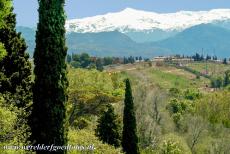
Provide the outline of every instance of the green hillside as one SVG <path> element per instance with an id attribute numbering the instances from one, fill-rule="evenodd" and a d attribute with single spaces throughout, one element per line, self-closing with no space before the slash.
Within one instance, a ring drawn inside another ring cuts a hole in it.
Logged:
<path id="1" fill-rule="evenodd" d="M 177 150 L 180 154 L 189 153 L 205 153 L 218 152 L 225 153 L 229 151 L 230 135 L 230 113 L 228 109 L 230 104 L 230 91 L 226 88 L 213 90 L 210 86 L 210 80 L 202 77 L 198 78 L 193 74 L 184 70 L 173 67 L 166 64 L 158 67 L 155 63 L 145 62 L 131 64 L 109 67 L 102 72 L 92 69 L 75 69 L 68 65 L 68 78 L 69 82 L 67 112 L 67 119 L 69 123 L 68 143 L 87 146 L 92 145 L 96 148 L 95 153 L 108 153 L 115 154 L 122 153 L 121 148 L 115 148 L 100 141 L 95 135 L 95 131 L 97 124 L 97 120 L 108 103 L 112 104 L 120 119 L 122 118 L 124 91 L 124 79 L 128 77 L 131 81 L 133 89 L 133 94 L 137 120 L 137 129 L 141 153 L 145 154 L 164 153 L 165 150 Z M 188 66 L 201 72 L 207 63 L 189 63 Z M 219 68 L 223 67 L 227 69 L 229 65 L 209 63 L 208 66 Z M 13 123 L 14 118 L 14 114 L 11 113 L 12 121 L 1 121 L 5 124 Z M 10 111 L 0 110 L 4 117 L 9 115 Z M 74 154 L 82 153 L 72 150 L 67 153 Z M 14 128 L 7 127 L 8 131 Z"/>
<path id="2" fill-rule="evenodd" d="M 83 140 L 78 142 L 84 143 L 87 142 L 87 137 L 82 139 L 81 132 L 88 137 L 93 133 L 96 126 L 95 120 L 99 114 L 98 110 L 102 109 L 105 105 L 100 97 L 106 97 L 112 103 L 120 117 L 122 116 L 124 92 L 124 87 L 123 80 L 128 77 L 132 81 L 137 120 L 138 132 L 139 140 L 142 153 L 160 153 L 168 146 L 179 150 L 183 153 L 190 153 L 194 152 L 199 153 L 209 152 L 217 150 L 224 152 L 228 151 L 230 142 L 229 137 L 230 125 L 229 112 L 225 109 L 230 107 L 229 99 L 224 99 L 224 95 L 228 96 L 230 93 L 227 89 L 213 91 L 205 86 L 210 85 L 210 80 L 201 77 L 198 80 L 195 75 L 183 70 L 166 65 L 158 67 L 153 63 L 152 66 L 147 63 L 138 63 L 140 64 L 121 65 L 117 67 L 109 68 L 103 72 L 92 70 L 77 69 L 69 68 L 70 90 L 69 89 L 70 98 L 69 102 L 70 110 L 76 105 L 76 111 L 81 106 L 81 113 L 76 113 L 76 118 L 71 127 L 71 138 L 77 135 Z M 200 67 L 206 63 L 199 63 Z M 209 146 L 214 143 L 216 147 Z M 196 133 L 200 133 L 200 136 L 196 136 Z M 216 102 L 209 102 L 216 99 Z M 192 66 L 197 64 L 188 64 Z M 94 93 L 98 94 L 97 98 Z M 83 112 L 86 107 L 87 111 Z M 99 108 L 95 108 L 96 104 Z M 222 141 L 218 140 L 222 137 Z M 151 142 L 155 142 L 154 146 Z M 95 140 L 95 145 L 98 144 Z M 103 150 L 99 148 L 98 151 Z M 105 86 L 103 83 L 107 83 Z"/>

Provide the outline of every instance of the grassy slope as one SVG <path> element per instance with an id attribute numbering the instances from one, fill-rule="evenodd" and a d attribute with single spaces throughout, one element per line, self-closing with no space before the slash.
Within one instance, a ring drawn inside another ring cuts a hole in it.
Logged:
<path id="1" fill-rule="evenodd" d="M 161 88 L 165 89 L 169 89 L 175 87 L 182 89 L 189 88 L 202 88 L 209 84 L 209 80 L 202 77 L 200 79 L 196 79 L 195 75 L 186 71 L 172 67 L 166 66 L 162 66 L 158 67 L 154 65 L 151 67 L 146 64 L 141 63 L 143 64 L 128 65 L 115 67 L 116 68 L 109 69 L 106 71 L 113 72 L 122 72 L 122 71 L 127 73 L 131 79 L 136 77 L 139 80 L 148 80 L 148 84 L 153 84 L 158 86 Z"/>

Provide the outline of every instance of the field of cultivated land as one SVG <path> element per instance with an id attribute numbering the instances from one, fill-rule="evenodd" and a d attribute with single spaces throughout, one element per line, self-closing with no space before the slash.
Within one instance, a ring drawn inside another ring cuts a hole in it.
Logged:
<path id="1" fill-rule="evenodd" d="M 201 77 L 198 80 L 195 75 L 182 69 L 178 69 L 174 67 L 168 66 L 155 66 L 154 64 L 151 66 L 147 64 L 136 64 L 134 65 L 131 64 L 127 65 L 119 65 L 121 66 L 111 68 L 106 71 L 111 72 L 124 72 L 130 76 L 130 77 L 140 81 L 144 82 L 149 85 L 156 86 L 163 89 L 177 88 L 182 89 L 191 88 L 195 88 L 202 89 L 208 85 L 209 85 L 210 81 L 208 79 Z"/>

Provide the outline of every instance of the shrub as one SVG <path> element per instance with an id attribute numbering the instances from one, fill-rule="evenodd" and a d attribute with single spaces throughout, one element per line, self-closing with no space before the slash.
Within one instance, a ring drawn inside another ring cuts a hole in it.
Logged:
<path id="1" fill-rule="evenodd" d="M 93 145 L 95 149 L 93 152 L 95 154 L 103 154 L 101 153 L 110 154 L 119 154 L 121 153 L 121 149 L 117 149 L 112 146 L 108 145 L 109 144 L 104 144 L 100 141 L 97 138 L 93 133 L 92 131 L 86 130 L 78 130 L 76 131 L 72 129 L 70 129 L 68 133 L 68 144 L 71 145 L 77 145 L 88 146 Z M 70 154 L 82 154 L 82 151 L 73 150 L 71 150 L 67 152 Z M 86 154 L 86 151 L 85 152 Z"/>

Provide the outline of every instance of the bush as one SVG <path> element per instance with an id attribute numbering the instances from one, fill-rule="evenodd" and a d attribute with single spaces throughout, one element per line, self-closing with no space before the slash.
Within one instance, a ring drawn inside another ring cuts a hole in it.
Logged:
<path id="1" fill-rule="evenodd" d="M 205 95 L 201 100 L 198 100 L 195 106 L 196 112 L 204 118 L 213 124 L 223 124 L 225 127 L 230 128 L 230 114 L 229 110 L 230 106 L 230 92 L 228 91 L 219 91 L 221 92 L 217 92 Z"/>
<path id="2" fill-rule="evenodd" d="M 172 97 L 179 97 L 181 92 L 180 91 L 178 88 L 170 88 L 169 92 Z"/>
<path id="3" fill-rule="evenodd" d="M 87 128 L 90 124 L 91 122 L 87 119 L 83 117 L 79 117 L 78 119 L 75 119 L 72 125 L 73 128 L 78 129 L 83 129 Z"/>
<path id="4" fill-rule="evenodd" d="M 78 130 L 76 131 L 72 129 L 70 129 L 68 135 L 68 144 L 71 145 L 77 145 L 88 146 L 93 145 L 95 149 L 93 152 L 93 153 L 98 154 L 103 154 L 101 153 L 108 154 L 118 154 L 122 153 L 121 150 L 122 149 L 115 149 L 114 147 L 107 144 L 103 144 L 102 142 L 98 140 L 96 136 L 93 134 L 94 132 L 86 130 Z M 78 154 L 87 153 L 81 151 L 71 150 L 73 151 L 68 151 L 69 154 Z"/>
<path id="5" fill-rule="evenodd" d="M 11 105 L 6 104 L 4 99 L 0 96 L 0 138 L 0 153 L 7 154 L 11 154 L 18 153 L 23 154 L 26 152 L 23 150 L 6 150 L 2 149 L 2 147 L 12 145 L 19 146 L 19 145 L 21 146 L 26 144 L 24 140 L 28 137 L 25 133 L 22 127 L 18 128 L 17 129 L 18 119 L 18 113 L 23 111 L 21 111 Z"/>
<path id="6" fill-rule="evenodd" d="M 220 77 L 216 77 L 218 78 L 212 78 L 211 81 L 211 87 L 214 88 L 221 88 L 223 85 L 223 79 Z"/>
<path id="7" fill-rule="evenodd" d="M 168 134 L 163 137 L 162 136 L 161 143 L 160 142 L 158 150 L 159 152 L 157 153 L 164 154 L 191 154 L 191 152 L 187 144 L 186 145 L 186 141 L 181 137 L 174 134 Z"/>
<path id="8" fill-rule="evenodd" d="M 185 100 L 186 99 L 191 100 L 195 100 L 201 98 L 201 93 L 199 91 L 191 89 L 187 89 L 184 93 Z"/>

